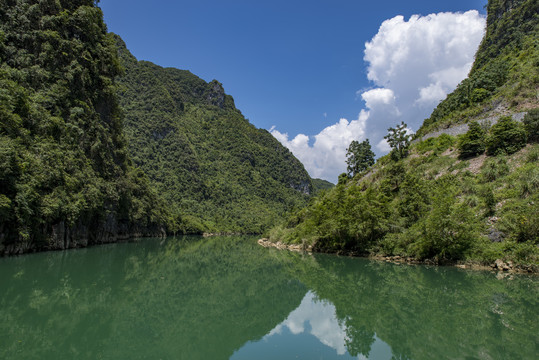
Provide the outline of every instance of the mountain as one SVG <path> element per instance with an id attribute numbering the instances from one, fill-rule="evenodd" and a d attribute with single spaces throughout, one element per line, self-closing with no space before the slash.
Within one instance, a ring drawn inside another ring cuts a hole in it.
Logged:
<path id="1" fill-rule="evenodd" d="M 378 160 L 375 165 L 352 178 L 342 174 L 336 187 L 312 199 L 308 206 L 289 215 L 282 223 L 269 232 L 270 240 L 312 246 L 315 251 L 398 257 L 410 261 L 426 261 L 432 263 L 466 263 L 490 265 L 501 270 L 513 266 L 523 271 L 539 271 L 539 107 L 537 95 L 539 76 L 538 0 L 489 0 L 488 7 L 487 33 L 476 55 L 476 60 L 468 78 L 436 108 L 430 118 L 426 120 L 414 142 L 410 143 L 405 132 L 391 131 L 394 151 Z M 522 122 L 516 121 L 510 115 L 516 112 L 525 112 Z M 431 131 L 449 127 L 445 133 Z M 467 123 L 452 128 L 453 123 Z M 483 117 L 484 121 L 472 122 Z"/>
<path id="2" fill-rule="evenodd" d="M 255 128 L 235 107 L 233 98 L 225 93 L 221 84 L 215 80 L 208 83 L 188 71 L 171 68 L 164 68 L 147 61 L 139 61 L 128 51 L 124 42 L 115 36 L 125 74 L 117 79 L 121 87 L 119 100 L 125 114 L 125 128 L 129 153 L 135 164 L 147 174 L 155 188 L 162 195 L 173 215 L 174 221 L 172 228 L 179 232 L 248 233 L 259 233 L 270 226 L 289 209 L 305 205 L 313 189 L 311 179 L 301 163 L 267 131 Z"/>
<path id="3" fill-rule="evenodd" d="M 488 16 L 486 33 L 475 56 L 475 61 L 468 77 L 460 83 L 455 91 L 450 94 L 435 109 L 417 133 L 421 135 L 433 130 L 491 115 L 514 113 L 537 107 L 537 90 L 539 86 L 539 2 L 531 0 L 490 0 L 487 5 Z"/>
<path id="4" fill-rule="evenodd" d="M 332 183 L 328 181 L 321 179 L 315 178 L 317 179 L 312 179 L 313 189 L 313 193 L 316 195 L 323 191 L 333 188 L 335 185 Z"/>
<path id="5" fill-rule="evenodd" d="M 112 241 L 138 234 L 161 234 L 166 215 L 156 194 L 152 191 L 144 174 L 132 166 L 128 154 L 114 79 L 120 71 L 114 40 L 107 32 L 102 13 L 93 0 L 39 1 L 18 0 L 5 0 L 0 8 L 0 253 L 18 253 L 43 249 L 62 249 Z"/>

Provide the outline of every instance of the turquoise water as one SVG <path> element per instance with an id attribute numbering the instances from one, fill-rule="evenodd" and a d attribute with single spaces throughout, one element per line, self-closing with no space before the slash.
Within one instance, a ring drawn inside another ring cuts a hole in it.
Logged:
<path id="1" fill-rule="evenodd" d="M 146 239 L 131 243 L 116 244 L 62 252 L 43 253 L 0 259 L 0 359 L 459 359 L 537 359 L 539 352 L 539 282 L 537 277 L 515 275 L 498 279 L 494 273 L 470 271 L 453 268 L 398 265 L 321 254 L 314 256 L 262 248 L 253 237 L 218 237 L 212 238 L 185 237 L 165 239 Z"/>

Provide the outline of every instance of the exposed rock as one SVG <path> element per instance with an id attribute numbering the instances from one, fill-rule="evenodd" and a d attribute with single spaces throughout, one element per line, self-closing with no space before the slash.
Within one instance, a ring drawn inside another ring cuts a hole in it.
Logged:
<path id="1" fill-rule="evenodd" d="M 112 243 L 139 237 L 165 237 L 167 234 L 165 228 L 156 225 L 143 227 L 123 221 L 118 221 L 115 215 L 111 213 L 104 220 L 98 221 L 93 221 L 87 218 L 86 222 L 80 221 L 72 226 L 68 226 L 64 221 L 50 225 L 42 231 L 45 236 L 45 241 L 40 241 L 31 238 L 25 240 L 21 239 L 4 245 L 0 248 L 0 255 L 13 255 L 46 250 L 64 250 L 74 248 L 80 248 L 98 244 Z"/>
<path id="2" fill-rule="evenodd" d="M 301 244 L 285 244 L 279 241 L 280 242 L 271 242 L 268 238 L 258 239 L 258 244 L 264 247 L 269 248 L 271 247 L 276 248 L 280 250 L 287 250 L 299 252 L 312 252 L 313 250 L 313 246 L 311 245 L 306 245 L 306 243 Z"/>
<path id="3" fill-rule="evenodd" d="M 506 235 L 503 232 L 499 231 L 493 227 L 491 227 L 490 229 L 489 227 L 488 233 L 487 235 L 491 242 L 503 242 L 505 238 Z"/>
<path id="4" fill-rule="evenodd" d="M 425 140 L 432 137 L 438 137 L 443 134 L 446 134 L 451 136 L 455 136 L 463 134 L 467 132 L 469 128 L 468 124 L 461 124 L 450 127 L 429 133 L 422 136 L 412 141 L 414 143 Z M 478 123 L 485 126 L 491 126 L 497 123 L 500 117 L 506 115 L 505 113 L 492 116 L 478 120 Z M 527 112 L 521 112 L 512 114 L 511 115 L 513 120 L 521 122 Z"/>
<path id="5" fill-rule="evenodd" d="M 223 108 L 224 108 L 225 97 L 225 93 L 221 83 L 220 83 L 216 80 L 212 80 L 208 85 L 210 87 L 206 97 L 207 102 L 212 105 L 217 106 L 222 109 Z"/>

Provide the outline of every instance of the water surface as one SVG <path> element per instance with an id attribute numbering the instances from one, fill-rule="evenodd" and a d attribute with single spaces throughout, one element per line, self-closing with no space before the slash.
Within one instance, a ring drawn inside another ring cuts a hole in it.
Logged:
<path id="1" fill-rule="evenodd" d="M 0 259 L 0 359 L 391 359 L 536 359 L 539 352 L 539 282 L 537 277 L 515 276 L 498 279 L 494 273 L 461 270 L 453 268 L 398 265 L 325 255 L 305 255 L 259 247 L 253 237 L 220 237 L 210 238 L 185 237 L 165 239 L 146 239 L 131 243 L 108 245 L 79 250 L 34 254 L 18 257 Z"/>

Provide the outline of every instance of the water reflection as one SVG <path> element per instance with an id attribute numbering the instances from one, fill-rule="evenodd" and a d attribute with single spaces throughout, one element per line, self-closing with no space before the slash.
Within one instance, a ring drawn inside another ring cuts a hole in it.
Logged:
<path id="1" fill-rule="evenodd" d="M 287 358 L 300 359 L 368 359 L 387 360 L 391 359 L 392 354 L 390 346 L 373 335 L 370 351 L 366 355 L 360 354 L 354 358 L 346 349 L 351 340 L 348 336 L 348 330 L 345 323 L 337 319 L 336 308 L 330 301 L 319 299 L 313 291 L 308 291 L 298 308 L 291 312 L 285 321 L 278 325 L 259 341 L 248 343 L 230 358 L 234 360 L 251 359 L 257 354 L 257 359 L 263 353 L 263 359 Z M 286 350 L 287 345 L 291 342 L 295 345 L 295 349 Z"/>
<path id="2" fill-rule="evenodd" d="M 539 349 L 539 281 L 537 277 L 516 276 L 501 280 L 491 273 L 464 271 L 452 268 L 429 268 L 422 266 L 401 266 L 364 260 L 321 255 L 311 256 L 262 248 L 256 244 L 256 238 L 236 237 L 172 238 L 163 242 L 150 239 L 130 244 L 119 244 L 80 250 L 0 259 L 0 359 L 236 359 L 412 359 L 535 359 Z"/>
<path id="3" fill-rule="evenodd" d="M 334 349 L 338 355 L 342 355 L 346 353 L 346 343 L 348 339 L 343 325 L 339 323 L 336 317 L 336 309 L 330 302 L 317 299 L 313 292 L 309 291 L 303 299 L 299 307 L 292 312 L 285 321 L 273 329 L 264 339 L 268 341 L 273 335 L 282 333 L 284 327 L 288 328 L 292 334 L 297 335 L 306 331 L 316 337 L 322 343 Z"/>

